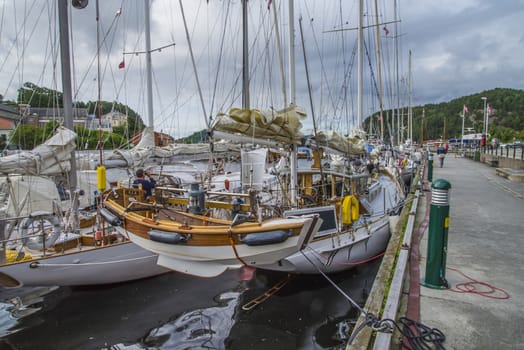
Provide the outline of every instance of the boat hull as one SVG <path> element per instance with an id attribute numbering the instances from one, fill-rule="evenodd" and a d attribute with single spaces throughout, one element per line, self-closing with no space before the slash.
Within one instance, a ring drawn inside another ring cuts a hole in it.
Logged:
<path id="1" fill-rule="evenodd" d="M 236 244 L 232 245 L 200 246 L 192 246 L 184 244 L 172 244 L 156 241 L 142 237 L 130 231 L 125 232 L 134 243 L 159 255 L 158 264 L 173 270 L 202 277 L 214 277 L 229 269 L 239 268 L 244 265 L 256 267 L 273 263 L 302 249 L 318 229 L 322 220 L 316 217 L 299 219 L 289 219 L 275 220 L 264 228 L 269 232 L 273 230 L 273 226 L 277 227 L 290 221 L 303 222 L 300 234 L 288 238 L 283 242 L 259 245 Z"/>
<path id="2" fill-rule="evenodd" d="M 344 271 L 365 263 L 381 256 L 381 254 L 386 249 L 390 236 L 389 220 L 386 216 L 373 223 L 369 227 L 363 226 L 357 229 L 354 233 L 348 232 L 332 236 L 326 236 L 310 243 L 307 248 L 302 251 L 280 260 L 273 264 L 258 266 L 260 268 L 268 270 L 302 274 L 318 274 L 320 270 L 325 273 L 334 273 Z"/>
<path id="3" fill-rule="evenodd" d="M 5 287 L 40 286 L 56 285 L 60 286 L 97 285 L 124 282 L 153 276 L 168 272 L 169 270 L 157 265 L 157 256 L 131 242 L 124 243 L 90 249 L 80 250 L 76 252 L 4 265 L 0 267 L 0 285 Z"/>

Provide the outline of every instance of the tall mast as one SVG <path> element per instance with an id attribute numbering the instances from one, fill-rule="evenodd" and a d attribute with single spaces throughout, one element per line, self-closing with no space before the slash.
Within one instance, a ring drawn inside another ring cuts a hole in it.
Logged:
<path id="1" fill-rule="evenodd" d="M 380 35 L 380 30 L 379 25 L 380 27 L 378 12 L 378 4 L 377 0 L 375 0 L 375 11 L 376 23 L 375 27 L 376 33 L 376 49 L 377 53 L 378 79 L 378 87 L 380 119 L 380 126 L 381 140 L 385 139 L 384 138 L 384 133 L 383 110 L 383 106 L 382 85 L 381 58 Z"/>
<path id="2" fill-rule="evenodd" d="M 288 0 L 289 24 L 289 34 L 288 38 L 289 44 L 289 67 L 290 101 L 290 105 L 296 105 L 296 88 L 295 83 L 296 85 L 295 66 L 295 44 L 294 37 L 295 39 L 294 16 L 294 0 Z"/>
<path id="3" fill-rule="evenodd" d="M 421 128 L 420 145 L 422 146 L 424 143 L 424 130 L 425 112 L 425 108 L 423 108 L 422 111 Z"/>
<path id="4" fill-rule="evenodd" d="M 399 145 L 401 144 L 400 137 L 401 128 L 400 121 L 400 95 L 401 93 L 399 83 L 399 70 L 398 47 L 398 29 L 397 6 L 397 0 L 394 1 L 395 23 L 395 30 L 394 49 L 394 53 L 396 69 L 396 76 L 395 80 L 396 84 L 397 104 L 396 110 L 397 120 L 397 135 L 396 144 Z"/>
<path id="5" fill-rule="evenodd" d="M 289 24 L 289 58 L 290 92 L 290 106 L 296 106 L 296 96 L 295 73 L 295 44 L 294 39 L 295 35 L 294 30 L 294 0 L 288 0 Z M 291 199 L 290 197 L 292 207 L 296 207 L 297 203 L 297 198 L 298 166 L 296 145 L 292 145 L 290 155 L 290 167 Z"/>
<path id="6" fill-rule="evenodd" d="M 64 123 L 65 127 L 71 130 L 74 130 L 73 119 L 71 74 L 69 36 L 68 11 L 68 0 L 59 0 L 58 3 L 59 30 L 60 40 L 61 68 L 63 96 Z M 76 190 L 77 185 L 76 170 L 76 162 L 75 149 L 71 153 L 71 170 L 69 176 L 69 183 L 71 196 Z"/>
<path id="7" fill-rule="evenodd" d="M 151 50 L 151 44 L 150 21 L 150 0 L 144 0 L 145 8 L 145 41 L 146 49 L 145 47 L 146 61 L 146 76 L 147 98 L 147 106 L 148 122 L 148 126 L 154 128 L 153 108 L 152 85 L 152 73 Z"/>
<path id="8" fill-rule="evenodd" d="M 412 82 L 411 61 L 411 50 L 409 50 L 409 62 L 408 83 L 409 95 L 408 110 L 408 121 L 409 137 L 411 145 L 412 147 L 413 143 L 413 127 L 412 122 L 413 124 L 412 117 Z"/>
<path id="9" fill-rule="evenodd" d="M 357 74 L 358 85 L 357 94 L 358 92 L 357 109 L 357 121 L 359 129 L 362 125 L 362 116 L 363 94 L 363 0 L 359 0 L 359 9 L 358 32 L 358 47 L 357 45 L 358 53 L 358 76 Z"/>
<path id="10" fill-rule="evenodd" d="M 247 0 L 242 0 L 243 35 L 243 82 L 242 107 L 245 109 L 249 109 L 250 107 L 249 80 L 249 73 L 248 38 L 248 21 Z"/>

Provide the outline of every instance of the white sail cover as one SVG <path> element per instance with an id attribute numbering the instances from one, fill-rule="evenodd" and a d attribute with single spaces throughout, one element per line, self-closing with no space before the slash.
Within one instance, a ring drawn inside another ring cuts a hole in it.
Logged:
<path id="1" fill-rule="evenodd" d="M 64 173 L 71 170 L 70 160 L 71 158 L 71 153 L 76 147 L 75 143 L 76 133 L 64 127 L 59 127 L 54 135 L 42 144 L 29 151 L 25 151 L 0 158 L 0 174 L 18 174 L 41 175 L 52 175 Z"/>
<path id="2" fill-rule="evenodd" d="M 267 153 L 267 149 L 261 148 L 262 149 L 250 150 L 252 151 L 242 150 L 241 153 L 241 159 L 242 169 L 241 178 L 242 186 L 260 190 L 262 189 L 264 185 Z"/>
<path id="3" fill-rule="evenodd" d="M 237 134 L 258 139 L 264 139 L 289 144 L 300 144 L 303 135 L 301 131 L 302 125 L 301 120 L 306 118 L 305 112 L 300 108 L 293 106 L 279 111 L 269 110 L 247 109 L 233 108 L 226 114 L 218 114 L 213 129 L 219 131 L 233 134 Z"/>
<path id="4" fill-rule="evenodd" d="M 6 192 L 7 202 L 4 207 L 8 217 L 26 216 L 36 211 L 51 211 L 55 202 L 63 211 L 71 207 L 71 202 L 68 192 L 67 183 L 58 181 L 54 177 L 23 175 L 9 175 L 8 179 L 4 177 L 0 177 L 0 183 L 3 187 L 2 190 Z M 96 171 L 82 171 L 77 173 L 78 186 L 86 193 L 78 198 L 80 208 L 84 208 L 94 204 L 94 198 L 93 193 L 97 188 L 98 181 Z"/>
<path id="5" fill-rule="evenodd" d="M 355 137 L 356 138 L 344 137 L 331 130 L 325 132 L 321 131 L 317 133 L 317 135 L 312 138 L 318 146 L 325 146 L 340 152 L 344 154 L 351 154 L 356 155 L 365 153 L 365 143 L 362 139 Z"/>
<path id="6" fill-rule="evenodd" d="M 154 132 L 152 127 L 147 127 L 143 130 L 141 140 L 136 146 L 131 149 L 125 150 L 122 149 L 114 150 L 112 154 L 107 157 L 105 165 L 112 168 L 111 163 L 117 166 L 140 167 L 144 165 L 149 158 L 153 155 L 155 147 L 154 138 Z"/>

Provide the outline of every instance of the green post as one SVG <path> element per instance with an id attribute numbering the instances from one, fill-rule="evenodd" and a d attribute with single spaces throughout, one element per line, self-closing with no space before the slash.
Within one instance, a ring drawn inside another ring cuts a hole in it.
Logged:
<path id="1" fill-rule="evenodd" d="M 451 184 L 445 179 L 437 179 L 432 185 L 430 213 L 428 236 L 428 242 L 425 279 L 421 281 L 421 284 L 427 287 L 435 289 L 445 289 L 449 288 L 448 284 L 445 278 L 446 263 L 449 220 L 449 192 L 451 188 Z"/>
<path id="2" fill-rule="evenodd" d="M 428 169 L 427 178 L 429 182 L 432 182 L 433 176 L 433 153 L 429 152 L 428 155 Z"/>

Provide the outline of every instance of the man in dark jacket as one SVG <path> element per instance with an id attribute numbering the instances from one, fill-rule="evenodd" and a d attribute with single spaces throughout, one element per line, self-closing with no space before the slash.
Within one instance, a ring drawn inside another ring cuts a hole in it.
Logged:
<path id="1" fill-rule="evenodd" d="M 133 188 L 138 188 L 140 183 L 142 188 L 145 192 L 145 199 L 149 198 L 152 194 L 152 190 L 155 186 L 156 185 L 156 181 L 152 178 L 150 173 L 149 172 L 145 173 L 143 169 L 138 169 L 136 172 L 136 178 L 133 183 Z M 147 180 L 144 176 L 148 176 Z"/>
<path id="2" fill-rule="evenodd" d="M 442 169 L 443 165 L 445 156 L 447 152 L 447 150 L 443 147 L 441 146 L 437 148 L 437 155 L 440 161 L 440 166 Z"/>

